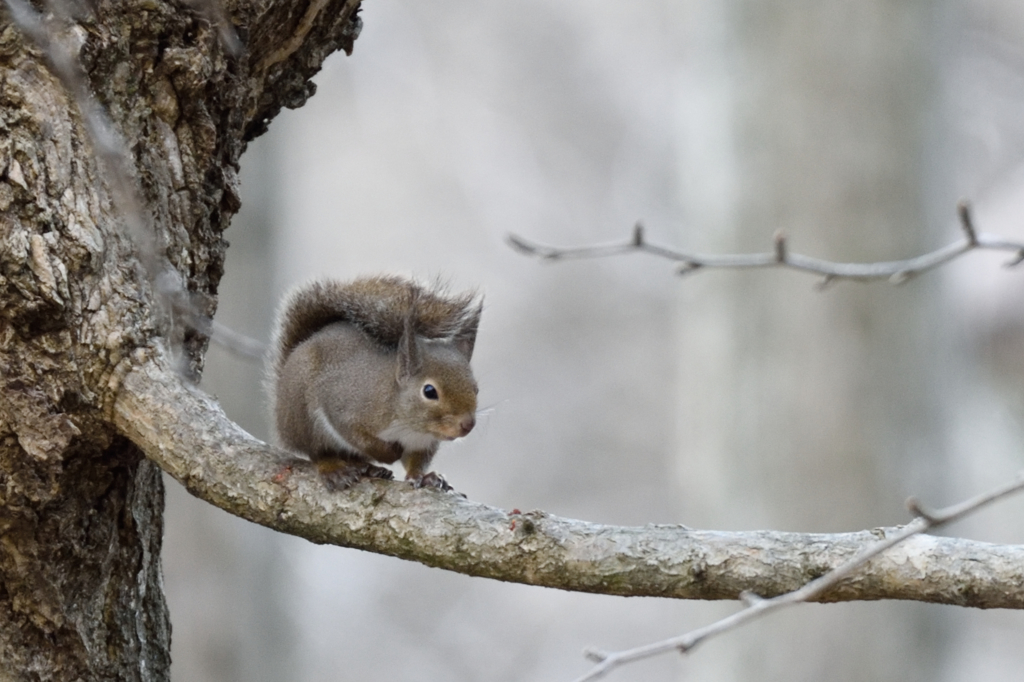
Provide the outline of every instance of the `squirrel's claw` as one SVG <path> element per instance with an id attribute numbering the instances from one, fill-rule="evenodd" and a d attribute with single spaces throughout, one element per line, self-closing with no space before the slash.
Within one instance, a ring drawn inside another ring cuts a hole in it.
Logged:
<path id="1" fill-rule="evenodd" d="M 450 484 L 446 481 L 442 475 L 432 471 L 427 473 L 407 478 L 408 481 L 416 488 L 433 488 L 448 492 L 453 492 L 454 490 Z"/>

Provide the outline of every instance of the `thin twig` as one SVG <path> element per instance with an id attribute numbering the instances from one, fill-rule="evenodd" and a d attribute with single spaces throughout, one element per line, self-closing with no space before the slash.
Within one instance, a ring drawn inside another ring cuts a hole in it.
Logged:
<path id="1" fill-rule="evenodd" d="M 821 287 L 840 279 L 863 281 L 886 279 L 895 284 L 900 284 L 917 275 L 945 264 L 970 251 L 977 249 L 1014 252 L 1014 258 L 1006 264 L 1009 268 L 1024 262 L 1024 243 L 1003 240 L 995 236 L 976 233 L 969 203 L 963 200 L 958 206 L 961 228 L 965 235 L 963 239 L 922 255 L 904 260 L 864 263 L 840 263 L 789 252 L 786 238 L 780 230 L 775 234 L 772 252 L 743 254 L 701 254 L 681 251 L 649 243 L 645 240 L 642 226 L 637 224 L 628 242 L 579 247 L 565 248 L 554 247 L 531 242 L 511 233 L 507 239 L 511 246 L 522 253 L 550 261 L 568 259 L 599 258 L 635 252 L 642 252 L 681 263 L 677 274 L 687 274 L 702 268 L 716 268 L 739 269 L 781 267 L 822 275 Z"/>
<path id="2" fill-rule="evenodd" d="M 210 340 L 237 357 L 241 359 L 261 365 L 264 361 L 268 351 L 267 344 L 235 331 L 228 327 L 214 320 L 210 325 Z"/>
<path id="3" fill-rule="evenodd" d="M 874 557 L 912 536 L 957 520 L 997 500 L 1024 489 L 1024 470 L 1010 481 L 988 492 L 939 510 L 928 510 L 915 498 L 909 498 L 906 504 L 915 517 L 909 524 L 875 544 L 865 549 L 831 571 L 796 590 L 770 599 L 765 599 L 748 592 L 739 595 L 746 608 L 711 624 L 676 637 L 620 652 L 602 652 L 591 649 L 585 651 L 586 657 L 599 663 L 575 682 L 586 682 L 600 677 L 618 666 L 673 650 L 686 653 L 708 638 L 731 630 L 762 615 L 793 604 L 807 602 L 820 596 L 854 573 Z"/>

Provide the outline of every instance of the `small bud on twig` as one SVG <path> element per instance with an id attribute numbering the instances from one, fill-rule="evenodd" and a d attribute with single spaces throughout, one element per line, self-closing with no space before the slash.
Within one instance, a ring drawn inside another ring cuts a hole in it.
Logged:
<path id="1" fill-rule="evenodd" d="M 907 499 L 906 504 L 907 508 L 914 516 L 922 518 L 931 523 L 938 523 L 940 520 L 936 513 L 923 505 L 917 498 L 913 496 Z"/>
<path id="2" fill-rule="evenodd" d="M 754 606 L 761 602 L 765 601 L 762 597 L 748 590 L 744 590 L 739 595 L 740 600 L 747 606 L 750 607 Z"/>
<path id="3" fill-rule="evenodd" d="M 677 269 L 677 275 L 685 275 L 689 274 L 698 270 L 702 267 L 702 264 L 694 262 L 686 262 Z"/>
<path id="4" fill-rule="evenodd" d="M 957 210 L 960 220 L 961 226 L 964 231 L 969 245 L 973 247 L 978 245 L 977 235 L 973 223 L 970 204 L 966 199 L 961 199 L 957 205 Z"/>
<path id="5" fill-rule="evenodd" d="M 638 248 L 643 246 L 644 242 L 644 228 L 641 222 L 638 221 L 634 227 L 632 238 L 632 245 Z"/>
<path id="6" fill-rule="evenodd" d="M 775 258 L 776 262 L 782 264 L 787 262 L 786 238 L 784 233 L 781 229 L 776 231 L 773 238 Z"/>

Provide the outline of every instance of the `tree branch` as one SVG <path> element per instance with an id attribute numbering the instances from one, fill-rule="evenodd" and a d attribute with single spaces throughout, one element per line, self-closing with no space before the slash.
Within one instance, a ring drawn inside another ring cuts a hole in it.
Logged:
<path id="1" fill-rule="evenodd" d="M 686 252 L 648 243 L 645 238 L 643 226 L 638 222 L 628 242 L 583 247 L 561 248 L 534 243 L 511 233 L 507 238 L 510 245 L 521 253 L 547 260 L 577 259 L 606 257 L 635 252 L 647 253 L 682 264 L 677 274 L 688 274 L 704 268 L 742 269 L 780 267 L 822 275 L 822 286 L 841 279 L 863 281 L 886 279 L 895 284 L 900 284 L 917 275 L 945 264 L 973 250 L 1009 251 L 1016 255 L 1005 265 L 1012 268 L 1024 261 L 1024 243 L 1007 241 L 995 236 L 977 233 L 974 227 L 969 202 L 961 201 L 957 208 L 964 239 L 919 256 L 903 260 L 867 263 L 840 263 L 789 252 L 785 234 L 780 230 L 775 233 L 772 251 L 764 253 L 711 255 Z"/>
<path id="2" fill-rule="evenodd" d="M 343 493 L 328 493 L 311 464 L 258 441 L 229 420 L 210 397 L 184 384 L 158 350 L 136 352 L 133 368 L 124 371 L 112 418 L 121 432 L 196 496 L 245 519 L 319 543 L 358 548 L 475 576 L 583 592 L 690 599 L 737 599 L 745 591 L 769 597 L 789 592 L 832 570 L 882 538 L 903 532 L 899 527 L 838 534 L 808 534 L 765 531 L 735 532 L 699 531 L 675 525 L 616 527 L 558 518 L 542 512 L 512 513 L 434 490 L 416 489 L 402 482 L 364 481 Z M 914 538 L 864 566 L 859 572 L 812 599 L 821 602 L 887 599 L 904 599 L 987 608 L 1024 608 L 1024 548 L 928 536 Z"/>
<path id="3" fill-rule="evenodd" d="M 1024 489 L 1024 472 L 1020 472 L 1014 479 L 992 490 L 941 510 L 926 510 L 915 497 L 908 500 L 908 508 L 917 516 L 912 522 L 863 550 L 828 573 L 809 582 L 797 590 L 768 599 L 749 591 L 741 593 L 740 597 L 747 606 L 742 610 L 708 625 L 680 636 L 628 650 L 612 653 L 589 650 L 586 655 L 599 663 L 589 672 L 575 681 L 584 682 L 601 677 L 616 667 L 673 650 L 685 654 L 710 637 L 730 631 L 752 620 L 787 606 L 813 601 L 856 573 L 873 558 L 911 537 L 959 519 L 991 503 Z"/>

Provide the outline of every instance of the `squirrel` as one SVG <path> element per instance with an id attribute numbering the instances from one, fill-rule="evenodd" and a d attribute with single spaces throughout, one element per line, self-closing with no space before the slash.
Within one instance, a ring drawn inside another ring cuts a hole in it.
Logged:
<path id="1" fill-rule="evenodd" d="M 474 292 L 454 296 L 438 285 L 429 288 L 397 276 L 374 276 L 348 281 L 318 280 L 294 290 L 285 300 L 277 318 L 268 373 L 270 401 L 278 440 L 283 446 L 311 457 L 330 490 L 343 490 L 363 478 L 392 479 L 392 471 L 379 465 L 401 461 L 407 477 L 415 486 L 452 490 L 442 476 L 428 469 L 441 441 L 465 437 L 474 427 L 478 388 L 470 364 L 483 305 Z"/>

